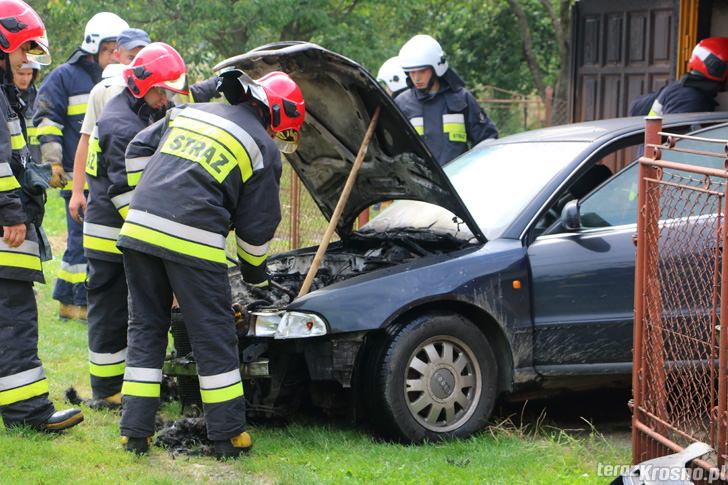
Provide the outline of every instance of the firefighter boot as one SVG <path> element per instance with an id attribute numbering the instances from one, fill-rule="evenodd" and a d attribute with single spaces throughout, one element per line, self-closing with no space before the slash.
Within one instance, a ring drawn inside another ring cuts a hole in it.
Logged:
<path id="1" fill-rule="evenodd" d="M 84 417 L 81 409 L 76 408 L 72 408 L 61 411 L 56 411 L 46 422 L 39 426 L 40 430 L 48 432 L 58 432 L 72 427 L 80 423 L 84 420 Z"/>
<path id="2" fill-rule="evenodd" d="M 123 436 L 121 438 L 121 443 L 126 451 L 133 453 L 137 455 L 144 455 L 148 453 L 149 449 L 152 444 L 153 440 L 151 436 L 143 438 L 139 438 Z"/>
<path id="3" fill-rule="evenodd" d="M 227 440 L 214 441 L 214 449 L 215 455 L 218 459 L 237 458 L 242 453 L 248 453 L 252 447 L 252 440 L 250 435 L 246 432 L 243 432 Z"/>

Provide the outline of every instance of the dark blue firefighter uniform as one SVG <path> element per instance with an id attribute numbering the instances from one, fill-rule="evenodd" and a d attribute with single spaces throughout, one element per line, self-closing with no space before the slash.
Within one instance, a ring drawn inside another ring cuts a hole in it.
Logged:
<path id="1" fill-rule="evenodd" d="M 72 178 L 74 156 L 80 136 L 80 130 L 86 110 L 88 94 L 95 84 L 101 80 L 101 70 L 98 64 L 87 59 L 87 54 L 77 49 L 66 63 L 53 70 L 44 80 L 39 90 L 35 106 L 34 122 L 45 162 L 61 162 L 68 179 Z M 72 219 L 68 210 L 68 206 L 71 196 L 71 190 L 60 190 L 66 206 L 66 220 L 68 233 L 67 248 L 62 258 L 61 267 L 52 297 L 64 304 L 86 306 L 86 259 L 83 253 L 82 236 L 82 225 Z"/>
<path id="2" fill-rule="evenodd" d="M 34 105 L 37 95 L 37 88 L 32 84 L 21 94 L 21 98 L 25 104 L 25 108 L 23 113 L 24 117 L 27 137 L 26 138 L 31 157 L 35 163 L 39 164 L 42 162 L 40 150 L 40 143 L 37 134 L 37 130 L 33 124 Z"/>
<path id="3" fill-rule="evenodd" d="M 19 104 L 9 102 L 8 90 L 16 90 L 11 85 L 0 88 L 0 226 L 8 226 L 25 223 L 27 232 L 25 242 L 13 249 L 0 238 L 0 414 L 6 427 L 20 424 L 41 425 L 47 421 L 55 410 L 48 398 L 48 384 L 42 364 L 37 354 L 38 332 L 37 308 L 33 288 L 33 282 L 44 282 L 40 257 L 44 252 L 43 241 L 36 229 L 43 217 L 44 187 L 35 181 L 32 170 L 25 170 L 32 164 L 22 127 L 23 123 Z"/>
<path id="4" fill-rule="evenodd" d="M 465 152 L 478 143 L 486 139 L 499 137 L 495 126 L 470 92 L 464 88 L 459 77 L 449 70 L 440 79 L 440 89 L 436 94 L 424 93 L 412 87 L 401 94 L 395 99 L 397 105 L 419 134 L 438 162 L 442 165 Z"/>
<path id="5" fill-rule="evenodd" d="M 125 149 L 134 136 L 157 118 L 142 99 L 137 99 L 126 89 L 109 101 L 98 120 L 90 141 L 86 172 L 89 193 L 84 226 L 84 251 L 88 261 L 88 324 L 90 377 L 94 398 L 104 398 L 120 392 L 122 386 L 127 348 L 127 328 L 128 320 L 127 297 L 128 291 L 121 253 L 115 245 L 133 192 L 127 181 L 125 161 Z"/>
<path id="6" fill-rule="evenodd" d="M 123 437 L 140 438 L 151 436 L 154 431 L 154 417 L 159 404 L 160 389 L 173 291 L 177 297 L 196 359 L 208 437 L 212 440 L 227 440 L 245 430 L 245 409 L 236 334 L 231 307 L 231 292 L 228 278 L 225 239 L 231 227 L 235 228 L 242 273 L 246 282 L 255 285 L 267 284 L 266 263 L 268 245 L 280 220 L 279 184 L 281 164 L 279 151 L 267 132 L 256 109 L 246 104 L 228 106 L 217 102 L 172 109 L 166 117 L 138 134 L 126 150 L 128 177 L 144 169 L 135 191 L 118 242 L 123 254 L 130 299 L 127 362 L 122 393 L 123 411 L 120 424 Z"/>
<path id="7" fill-rule="evenodd" d="M 674 81 L 661 90 L 654 101 L 648 114 L 651 115 L 661 116 L 667 114 L 695 112 L 713 112 L 718 104 L 715 100 L 717 92 L 715 89 L 716 83 L 694 75 L 687 74 L 679 80 Z"/>

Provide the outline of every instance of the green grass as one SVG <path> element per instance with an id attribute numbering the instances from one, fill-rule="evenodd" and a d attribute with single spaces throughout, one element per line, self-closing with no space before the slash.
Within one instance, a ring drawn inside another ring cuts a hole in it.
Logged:
<path id="1" fill-rule="evenodd" d="M 629 462 L 629 443 L 625 437 L 604 437 L 584 424 L 582 432 L 568 432 L 544 425 L 541 420 L 524 425 L 514 425 L 507 421 L 465 441 L 409 446 L 377 441 L 364 430 L 351 426 L 301 419 L 286 427 L 259 426 L 250 430 L 256 443 L 252 455 L 237 461 L 221 463 L 206 457 L 172 457 L 156 447 L 148 457 L 137 458 L 122 451 L 119 444 L 118 414 L 84 408 L 86 422 L 61 436 L 47 436 L 28 431 L 0 431 L 0 483 L 134 483 L 175 484 L 185 482 L 241 483 L 406 484 L 517 483 L 606 483 L 609 478 L 596 476 L 597 463 L 622 464 Z M 37 286 L 40 317 L 40 354 L 50 381 L 51 399 L 61 408 L 65 388 L 72 385 L 83 395 L 90 396 L 86 355 L 86 325 L 76 322 L 62 322 L 57 317 L 57 305 L 50 297 L 53 274 L 58 270 L 63 244 L 63 203 L 56 193 L 51 193 L 48 204 L 47 227 L 54 246 L 55 259 L 44 266 L 49 284 Z M 177 406 L 171 405 L 164 410 L 167 415 L 173 415 Z"/>

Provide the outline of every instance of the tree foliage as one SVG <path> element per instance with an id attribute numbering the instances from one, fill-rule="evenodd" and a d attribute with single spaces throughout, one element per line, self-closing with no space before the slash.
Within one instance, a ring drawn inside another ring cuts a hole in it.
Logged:
<path id="1" fill-rule="evenodd" d="M 527 94 L 537 91 L 533 74 L 524 57 L 522 34 L 509 3 L 516 0 L 452 0 L 447 2 L 431 0 L 391 0 L 387 2 L 367 0 L 131 0 L 124 2 L 105 0 L 29 0 L 45 21 L 56 65 L 62 62 L 81 41 L 86 21 L 97 11 L 112 11 L 126 19 L 131 26 L 145 29 L 153 39 L 167 42 L 178 49 L 194 73 L 200 76 L 209 75 L 211 66 L 224 59 L 263 44 L 279 40 L 302 40 L 311 41 L 355 59 L 374 73 L 387 58 L 395 55 L 406 40 L 417 33 L 429 33 L 440 41 L 447 54 L 450 65 L 465 79 L 468 86 L 490 85 Z M 559 50 L 553 25 L 543 3 L 558 0 L 517 0 L 526 16 L 535 57 L 544 83 L 554 85 L 559 71 Z"/>

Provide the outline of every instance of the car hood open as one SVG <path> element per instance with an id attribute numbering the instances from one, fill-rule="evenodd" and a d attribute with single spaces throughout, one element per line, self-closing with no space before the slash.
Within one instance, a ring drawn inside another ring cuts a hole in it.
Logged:
<path id="1" fill-rule="evenodd" d="M 373 138 L 336 231 L 343 240 L 351 233 L 354 221 L 365 208 L 382 201 L 400 199 L 418 200 L 444 207 L 464 221 L 477 238 L 484 241 L 484 237 L 445 174 L 417 134 L 390 98 L 371 75 L 356 62 L 314 44 L 298 42 L 279 42 L 257 48 L 249 52 L 226 60 L 214 67 L 215 71 L 234 66 L 256 79 L 272 71 L 283 71 L 290 75 L 302 90 L 306 104 L 306 117 L 298 150 L 293 154 L 285 155 L 326 218 L 331 218 L 375 108 L 381 106 L 380 118 Z"/>

